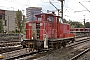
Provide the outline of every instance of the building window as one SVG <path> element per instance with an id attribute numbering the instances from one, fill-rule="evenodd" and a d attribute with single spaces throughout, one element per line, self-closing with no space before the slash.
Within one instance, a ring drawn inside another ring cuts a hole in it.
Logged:
<path id="1" fill-rule="evenodd" d="M 0 15 L 0 19 L 2 19 L 2 15 Z"/>

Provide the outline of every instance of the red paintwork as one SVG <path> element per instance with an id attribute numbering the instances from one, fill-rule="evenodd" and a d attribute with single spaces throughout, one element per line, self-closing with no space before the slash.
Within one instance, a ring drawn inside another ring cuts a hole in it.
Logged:
<path id="1" fill-rule="evenodd" d="M 28 25 L 31 23 L 26 23 L 26 38 L 27 38 L 31 39 L 32 33 L 31 31 L 33 30 L 31 30 L 32 28 L 32 27 Z"/>
<path id="2" fill-rule="evenodd" d="M 84 32 L 84 28 L 71 28 L 70 31 L 73 32 Z M 85 28 L 85 32 L 90 32 L 90 28 Z"/>
<path id="3" fill-rule="evenodd" d="M 59 16 L 56 16 L 54 14 L 45 14 L 45 13 L 42 13 L 42 14 L 36 15 L 36 18 L 37 20 L 34 21 L 31 21 L 26 23 L 26 37 L 27 39 L 31 39 L 32 38 L 32 26 L 28 24 L 39 23 L 42 24 L 40 25 L 40 38 L 38 39 L 43 40 L 44 36 L 45 33 L 47 35 L 47 38 L 54 38 L 55 39 L 55 38 L 68 38 L 68 37 L 74 37 L 74 34 L 70 34 L 70 25 L 69 24 L 61 23 L 59 22 L 59 20 L 57 19 Z M 52 21 L 49 20 L 49 19 L 47 19 L 49 16 L 52 16 L 52 17 L 50 17 L 52 19 Z M 39 18 L 41 17 L 42 19 L 40 20 Z M 53 19 L 52 18 L 53 17 Z M 56 17 L 57 17 L 57 18 Z"/>

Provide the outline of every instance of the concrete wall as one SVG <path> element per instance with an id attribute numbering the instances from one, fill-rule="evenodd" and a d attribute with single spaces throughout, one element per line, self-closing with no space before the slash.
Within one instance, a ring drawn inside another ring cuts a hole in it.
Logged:
<path id="1" fill-rule="evenodd" d="M 16 11 L 5 11 L 5 14 L 6 26 L 4 26 L 4 30 L 9 31 L 15 31 L 16 24 L 15 23 L 16 15 Z"/>

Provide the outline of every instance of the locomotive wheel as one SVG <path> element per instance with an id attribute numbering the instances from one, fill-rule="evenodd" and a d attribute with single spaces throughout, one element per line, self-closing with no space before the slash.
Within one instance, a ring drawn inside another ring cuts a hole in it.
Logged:
<path id="1" fill-rule="evenodd" d="M 71 43 L 74 43 L 74 41 L 73 39 Z"/>
<path id="2" fill-rule="evenodd" d="M 26 45 L 23 45 L 23 48 L 26 48 Z"/>
<path id="3" fill-rule="evenodd" d="M 64 41 L 62 44 L 63 47 L 66 47 L 66 43 Z"/>
<path id="4" fill-rule="evenodd" d="M 59 49 L 60 48 L 58 43 L 56 46 L 56 49 Z"/>

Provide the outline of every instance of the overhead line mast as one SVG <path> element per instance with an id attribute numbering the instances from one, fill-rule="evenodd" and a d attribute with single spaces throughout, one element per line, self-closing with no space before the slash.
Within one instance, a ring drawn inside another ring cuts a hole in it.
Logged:
<path id="1" fill-rule="evenodd" d="M 90 10 L 84 6 L 80 1 L 79 3 L 90 13 Z M 85 14 L 84 16 L 84 33 L 85 31 Z"/>
<path id="2" fill-rule="evenodd" d="M 63 22 L 63 1 L 66 1 L 64 0 L 57 0 L 61 2 L 61 11 L 56 7 L 51 3 L 53 2 L 50 2 L 50 0 L 49 1 L 51 5 L 53 5 L 58 11 L 58 17 L 60 12 L 61 14 L 61 18 Z"/>
<path id="3" fill-rule="evenodd" d="M 57 0 L 61 2 L 61 18 L 63 22 L 63 1 L 65 0 Z"/>
<path id="4" fill-rule="evenodd" d="M 58 12 L 58 17 L 60 15 L 59 12 L 60 14 L 60 9 L 58 9 L 58 8 L 54 6 L 55 5 L 51 3 L 53 2 L 49 1 L 52 6 L 55 7 Z"/>

